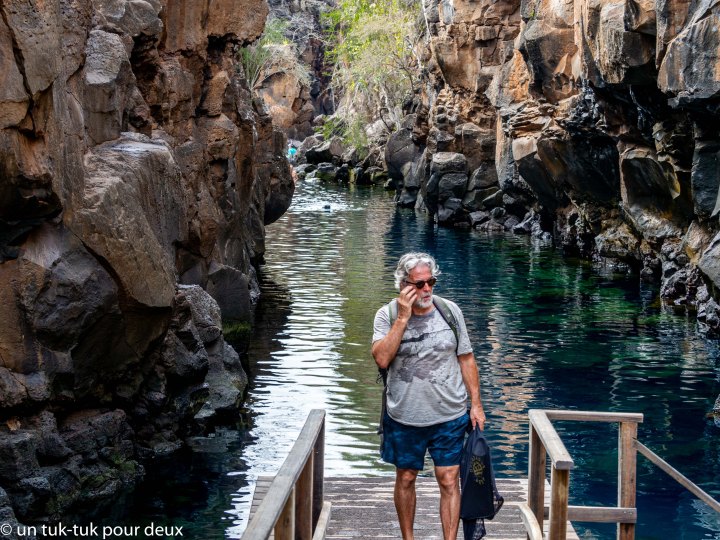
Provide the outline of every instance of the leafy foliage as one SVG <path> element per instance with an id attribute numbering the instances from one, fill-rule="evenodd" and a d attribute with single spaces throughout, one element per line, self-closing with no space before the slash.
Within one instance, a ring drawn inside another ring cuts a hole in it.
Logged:
<path id="1" fill-rule="evenodd" d="M 412 97 L 418 82 L 419 60 L 414 50 L 423 36 L 419 3 L 408 0 L 340 0 L 338 8 L 326 14 L 324 19 L 331 42 L 330 51 L 325 55 L 332 65 L 332 87 L 335 95 L 341 97 L 335 116 L 340 117 L 345 128 L 343 135 L 347 140 L 353 133 L 357 136 L 357 126 L 362 123 L 369 123 L 378 118 L 383 120 L 388 131 L 392 131 L 402 118 L 402 102 Z"/>
<path id="2" fill-rule="evenodd" d="M 282 72 L 294 75 L 300 83 L 306 86 L 310 84 L 310 73 L 308 67 L 301 62 L 295 44 L 285 37 L 287 23 L 280 19 L 268 19 L 264 33 L 257 41 L 240 49 L 238 54 L 240 63 L 248 85 L 251 90 L 257 90 L 265 80 L 275 73 Z"/>

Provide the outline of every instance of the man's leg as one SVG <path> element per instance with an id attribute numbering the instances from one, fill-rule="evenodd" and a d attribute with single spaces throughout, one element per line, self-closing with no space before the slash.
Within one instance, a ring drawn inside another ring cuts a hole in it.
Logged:
<path id="1" fill-rule="evenodd" d="M 442 526 L 444 540 L 456 540 L 459 525 L 460 503 L 459 470 L 459 466 L 436 466 L 435 471 L 436 478 L 440 489 L 440 515 Z"/>
<path id="2" fill-rule="evenodd" d="M 413 528 L 416 506 L 416 493 L 415 484 L 418 471 L 413 469 L 403 469 L 397 468 L 394 492 L 394 500 L 403 540 L 413 540 L 414 536 Z"/>

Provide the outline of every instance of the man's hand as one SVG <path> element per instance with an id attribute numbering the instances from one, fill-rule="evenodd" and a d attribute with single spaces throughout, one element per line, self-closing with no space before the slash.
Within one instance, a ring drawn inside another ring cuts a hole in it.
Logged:
<path id="1" fill-rule="evenodd" d="M 412 307 L 418 296 L 417 289 L 414 285 L 409 285 L 402 289 L 398 298 L 398 319 L 407 322 L 410 318 L 412 314 Z"/>
<path id="2" fill-rule="evenodd" d="M 486 419 L 483 408 L 479 405 L 472 405 L 470 411 L 470 418 L 473 428 L 479 426 L 480 430 L 484 431 Z"/>

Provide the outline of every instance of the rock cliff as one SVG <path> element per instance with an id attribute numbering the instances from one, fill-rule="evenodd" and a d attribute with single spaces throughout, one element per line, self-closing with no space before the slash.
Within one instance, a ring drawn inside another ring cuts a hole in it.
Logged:
<path id="1" fill-rule="evenodd" d="M 279 65 L 269 66 L 263 74 L 263 79 L 258 89 L 258 93 L 264 101 L 275 125 L 292 140 L 300 141 L 314 134 L 313 121 L 316 117 L 334 112 L 334 106 L 329 88 L 329 78 L 324 61 L 325 46 L 324 31 L 321 25 L 321 15 L 332 8 L 334 0 L 294 0 L 290 2 L 283 0 L 269 0 L 271 17 L 284 23 L 284 34 L 287 40 L 293 44 L 298 63 L 307 74 L 308 81 L 301 80 L 295 70 Z"/>
<path id="2" fill-rule="evenodd" d="M 390 142 L 403 151 L 388 155 L 388 169 L 398 171 L 400 205 L 426 207 L 442 225 L 473 225 L 485 230 L 509 230 L 554 238 L 564 250 L 638 272 L 644 279 L 660 283 L 662 296 L 668 304 L 697 311 L 699 320 L 713 333 L 719 331 L 720 239 L 718 222 L 720 177 L 720 3 L 714 1 L 690 3 L 683 0 L 502 0 L 442 0 L 438 3 L 425 0 L 424 12 L 430 39 L 425 58 L 430 83 L 415 121 L 393 136 Z"/>
<path id="3" fill-rule="evenodd" d="M 236 410 L 247 382 L 237 354 L 223 339 L 223 321 L 246 321 L 258 289 L 253 265 L 264 256 L 264 226 L 280 217 L 289 206 L 294 188 L 285 154 L 285 136 L 274 129 L 262 100 L 252 98 L 237 66 L 236 48 L 260 36 L 269 10 L 265 0 L 7 0 L 0 4 L 0 331 L 0 512 L 24 520 L 58 518 L 80 504 L 95 506 L 142 476 L 141 458 L 177 450 L 188 432 L 209 426 L 217 416 Z"/>

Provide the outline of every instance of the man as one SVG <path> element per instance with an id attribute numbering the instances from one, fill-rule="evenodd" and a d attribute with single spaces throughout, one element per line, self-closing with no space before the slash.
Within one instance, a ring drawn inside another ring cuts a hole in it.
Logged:
<path id="1" fill-rule="evenodd" d="M 423 467 L 425 452 L 429 451 L 434 463 L 435 474 L 440 490 L 440 516 L 445 540 L 455 540 L 458 531 L 460 502 L 459 467 L 465 433 L 469 422 L 483 430 L 486 421 L 480 397 L 478 372 L 462 313 L 455 303 L 443 300 L 452 312 L 457 326 L 457 336 L 433 302 L 433 288 L 440 272 L 434 259 L 426 253 L 407 253 L 400 258 L 395 273 L 395 284 L 400 293 L 397 299 L 394 321 L 386 304 L 375 315 L 372 354 L 379 368 L 388 369 L 387 408 L 383 423 L 384 440 L 382 454 L 384 460 L 396 466 L 394 499 L 403 540 L 412 540 L 416 501 L 415 483 L 418 473 Z M 467 411 L 467 396 L 471 399 L 471 409 Z"/>

